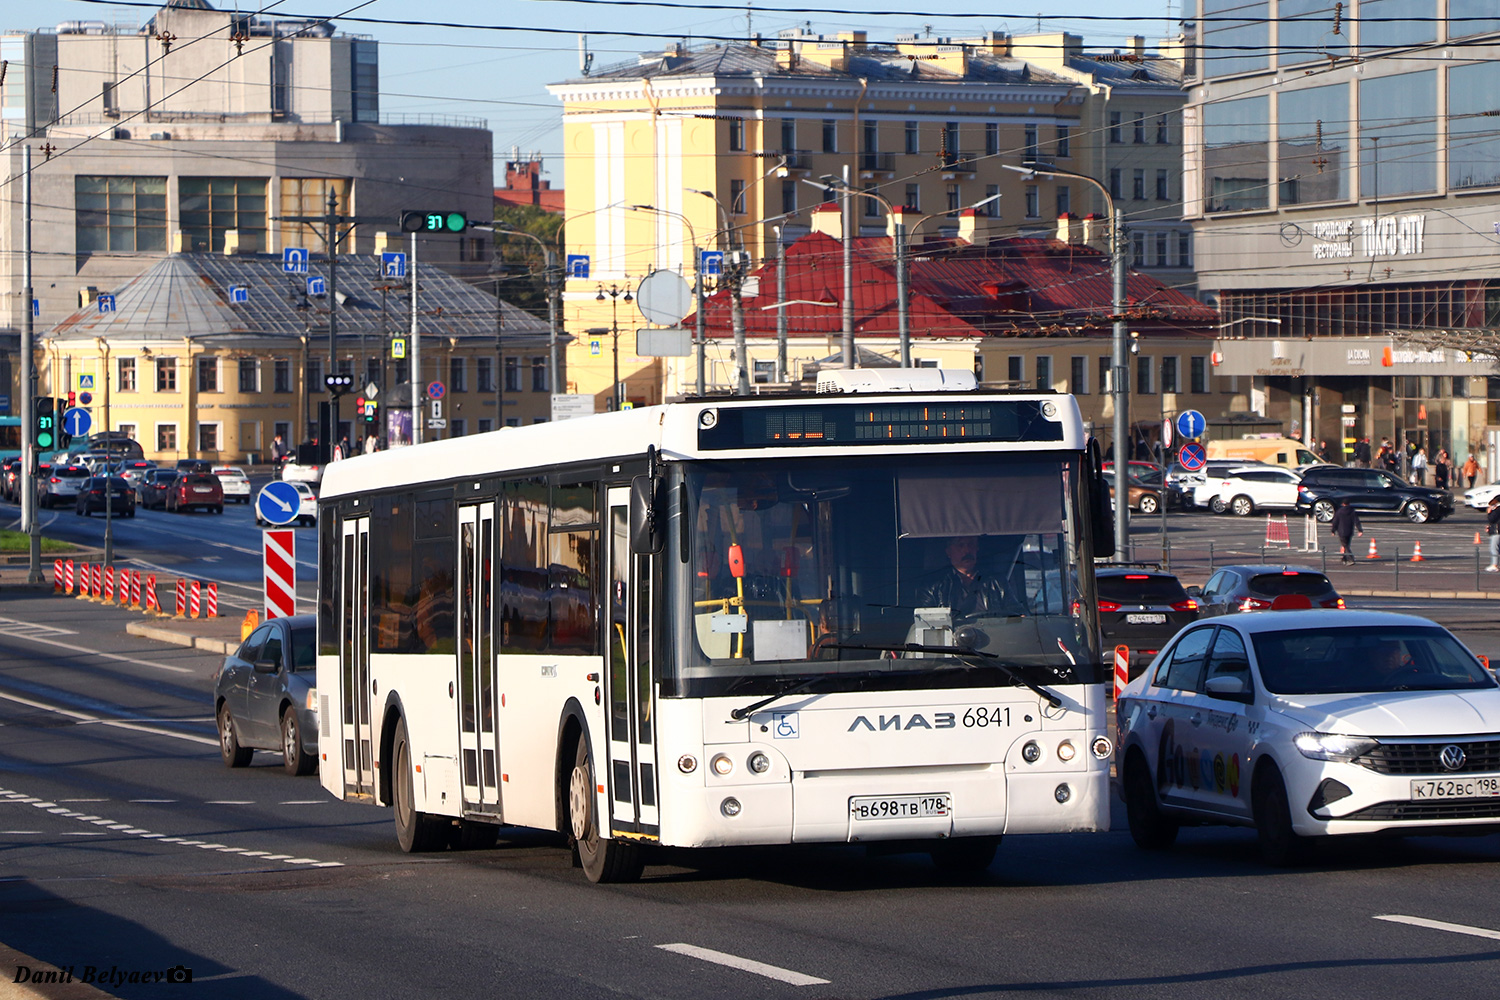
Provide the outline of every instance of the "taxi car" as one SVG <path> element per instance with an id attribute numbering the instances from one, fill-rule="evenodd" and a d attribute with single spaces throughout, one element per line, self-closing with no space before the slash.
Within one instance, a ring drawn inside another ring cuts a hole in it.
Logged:
<path id="1" fill-rule="evenodd" d="M 1254 827 L 1264 859 L 1275 866 L 1296 863 L 1316 837 L 1355 834 L 1460 834 L 1500 824 L 1500 687 L 1485 666 L 1445 628 L 1423 618 L 1384 612 L 1308 610 L 1263 612 L 1209 619 L 1185 629 L 1158 655 L 1154 667 L 1126 685 L 1117 714 L 1117 759 L 1131 835 L 1142 849 L 1164 849 L 1173 843 L 1182 824 L 1220 823 Z"/>

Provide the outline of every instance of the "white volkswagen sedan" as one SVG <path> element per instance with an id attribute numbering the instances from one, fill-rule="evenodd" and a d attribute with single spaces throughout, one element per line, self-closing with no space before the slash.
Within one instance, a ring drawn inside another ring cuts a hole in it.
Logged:
<path id="1" fill-rule="evenodd" d="M 1296 863 L 1313 837 L 1364 833 L 1437 834 L 1500 824 L 1500 688 L 1485 666 L 1445 628 L 1418 617 L 1379 612 L 1305 610 L 1258 612 L 1207 621 L 1184 629 L 1121 694 L 1117 716 L 1117 759 L 1132 837 L 1142 849 L 1170 847 L 1182 823 L 1223 823 L 1255 827 L 1265 860 L 1276 865 Z"/>
<path id="2" fill-rule="evenodd" d="M 1500 493 L 1500 482 L 1496 482 L 1485 485 L 1474 486 L 1463 493 L 1464 503 L 1471 508 L 1482 511 L 1486 510 L 1491 499 Z"/>

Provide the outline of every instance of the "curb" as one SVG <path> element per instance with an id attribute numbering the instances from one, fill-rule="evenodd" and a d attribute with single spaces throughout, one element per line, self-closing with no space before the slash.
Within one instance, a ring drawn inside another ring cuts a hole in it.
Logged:
<path id="1" fill-rule="evenodd" d="M 129 634 L 175 645 L 201 649 L 222 655 L 226 655 L 238 648 L 241 643 L 237 640 L 228 640 L 207 636 L 197 636 L 158 625 L 148 621 L 134 621 L 126 623 L 125 632 Z"/>

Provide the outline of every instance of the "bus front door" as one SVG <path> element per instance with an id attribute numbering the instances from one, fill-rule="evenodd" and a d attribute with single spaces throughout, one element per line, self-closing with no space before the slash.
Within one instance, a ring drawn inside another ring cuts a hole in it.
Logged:
<path id="1" fill-rule="evenodd" d="M 340 719 L 345 796 L 351 798 L 373 797 L 375 789 L 373 765 L 370 698 L 369 621 L 370 600 L 369 579 L 369 517 L 358 517 L 342 521 L 342 574 L 343 613 L 341 650 Z"/>
<path id="2" fill-rule="evenodd" d="M 494 501 L 459 507 L 457 568 L 458 700 L 463 806 L 465 813 L 501 817 L 501 802 L 498 782 L 499 750 L 495 704 L 495 662 L 493 640 L 492 565 L 494 538 Z"/>
<path id="3" fill-rule="evenodd" d="M 659 833 L 651 655 L 652 587 L 651 556 L 632 554 L 629 536 L 629 489 L 611 488 L 608 495 L 609 516 L 609 633 L 607 637 L 608 761 L 606 768 L 611 804 L 611 831 L 640 838 L 655 839 Z"/>

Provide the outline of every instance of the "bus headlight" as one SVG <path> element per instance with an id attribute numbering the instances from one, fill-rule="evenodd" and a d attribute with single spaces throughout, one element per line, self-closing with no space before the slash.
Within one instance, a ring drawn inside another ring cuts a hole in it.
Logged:
<path id="1" fill-rule="evenodd" d="M 716 409 L 706 409 L 700 412 L 698 419 L 699 428 L 706 430 L 714 428 L 718 422 L 718 417 Z"/>
<path id="2" fill-rule="evenodd" d="M 1036 763 L 1040 758 L 1042 754 L 1040 746 L 1034 741 L 1028 741 L 1022 748 L 1021 755 L 1024 761 L 1028 763 Z"/>
<path id="3" fill-rule="evenodd" d="M 683 754 L 679 759 L 677 763 L 680 771 L 685 774 L 691 774 L 696 770 L 698 763 L 695 757 L 689 754 Z"/>
<path id="4" fill-rule="evenodd" d="M 1096 737 L 1092 742 L 1091 746 L 1091 750 L 1096 759 L 1103 760 L 1108 758 L 1111 754 L 1113 749 L 1111 741 L 1106 737 L 1101 735 Z"/>
<path id="5" fill-rule="evenodd" d="M 731 797 L 725 799 L 721 804 L 721 813 L 726 817 L 732 818 L 736 816 L 740 813 L 742 808 L 741 803 L 735 798 Z"/>
<path id="6" fill-rule="evenodd" d="M 1071 761 L 1074 757 L 1076 753 L 1076 749 L 1070 741 L 1064 741 L 1057 747 L 1057 755 L 1060 760 L 1066 763 Z"/>
<path id="7" fill-rule="evenodd" d="M 720 776 L 728 776 L 732 771 L 734 766 L 732 760 L 727 756 L 723 754 L 719 754 L 714 757 L 711 762 L 711 766 L 714 772 Z"/>
<path id="8" fill-rule="evenodd" d="M 757 774 L 764 774 L 771 768 L 771 762 L 769 758 L 765 753 L 757 751 L 751 755 L 747 762 L 750 770 Z"/>

